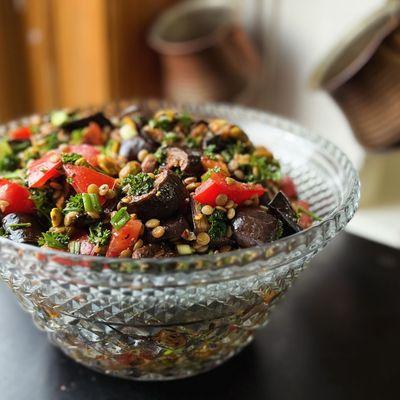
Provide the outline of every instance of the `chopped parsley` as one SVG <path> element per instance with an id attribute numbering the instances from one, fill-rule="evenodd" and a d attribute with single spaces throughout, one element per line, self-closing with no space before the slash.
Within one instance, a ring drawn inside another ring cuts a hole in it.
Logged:
<path id="1" fill-rule="evenodd" d="M 124 178 L 122 184 L 123 190 L 128 194 L 137 196 L 142 195 L 148 193 L 153 189 L 154 183 L 154 179 L 145 173 L 140 173 L 136 175 L 131 174 Z"/>
<path id="2" fill-rule="evenodd" d="M 19 165 L 19 158 L 14 154 L 12 149 L 10 145 L 7 140 L 4 139 L 0 141 L 0 171 L 11 171 L 16 169 Z"/>
<path id="3" fill-rule="evenodd" d="M 167 151 L 165 146 L 160 146 L 154 154 L 154 155 L 157 160 L 159 164 L 164 164 L 167 157 Z"/>
<path id="4" fill-rule="evenodd" d="M 227 232 L 228 225 L 227 224 L 227 219 L 226 215 L 223 211 L 219 210 L 214 210 L 213 214 L 208 218 L 208 222 L 210 223 L 210 227 L 208 231 L 209 236 L 212 240 L 216 240 L 226 236 Z"/>
<path id="5" fill-rule="evenodd" d="M 68 245 L 70 239 L 68 235 L 54 232 L 47 231 L 49 232 L 46 232 L 42 233 L 42 237 L 39 238 L 38 242 L 39 246 L 47 246 L 51 248 L 58 249 L 65 249 L 69 246 Z"/>
<path id="6" fill-rule="evenodd" d="M 49 222 L 51 221 L 50 214 L 52 207 L 53 209 L 52 198 L 52 194 L 51 190 L 45 189 L 32 188 L 30 191 L 30 199 L 34 202 L 36 210 L 40 217 L 44 218 Z"/>
<path id="7" fill-rule="evenodd" d="M 232 160 L 236 154 L 242 154 L 246 152 L 248 150 L 247 147 L 242 141 L 238 140 L 236 143 L 232 143 L 227 145 L 226 149 L 221 152 L 221 154 L 226 162 L 228 162 Z"/>
<path id="8" fill-rule="evenodd" d="M 206 147 L 203 152 L 203 155 L 210 159 L 215 159 L 216 146 L 215 144 L 211 144 L 207 146 Z"/>
<path id="9" fill-rule="evenodd" d="M 63 210 L 65 214 L 69 212 L 75 212 L 82 213 L 84 210 L 84 205 L 83 201 L 82 194 L 78 194 L 71 196 L 68 200 Z"/>
<path id="10" fill-rule="evenodd" d="M 192 137 L 194 136 L 189 136 L 185 138 L 185 143 L 187 147 L 192 149 L 195 148 L 199 148 L 201 144 L 202 140 L 202 137 L 200 136 Z"/>
<path id="11" fill-rule="evenodd" d="M 247 178 L 249 182 L 259 183 L 263 183 L 268 180 L 278 181 L 282 178 L 280 165 L 277 160 L 265 157 L 261 157 L 253 155 L 250 162 L 250 166 L 258 172 L 256 173 L 252 172 Z"/>
<path id="12" fill-rule="evenodd" d="M 11 153 L 0 158 L 0 171 L 12 171 L 18 168 L 19 166 L 19 159 L 15 154 Z"/>
<path id="13" fill-rule="evenodd" d="M 185 130 L 189 129 L 193 121 L 189 114 L 185 112 L 183 112 L 183 113 L 177 116 L 177 118 L 178 122 L 182 125 Z"/>
<path id="14" fill-rule="evenodd" d="M 220 167 L 215 167 L 213 168 L 208 170 L 205 174 L 202 175 L 201 180 L 204 182 L 208 180 L 210 178 L 212 173 L 220 173 L 221 171 Z"/>
<path id="15" fill-rule="evenodd" d="M 178 141 L 178 135 L 174 132 L 167 132 L 164 136 L 163 141 L 162 139 L 162 144 L 166 145 L 170 145 Z"/>
<path id="16" fill-rule="evenodd" d="M 105 227 L 103 223 L 101 222 L 96 225 L 89 228 L 89 242 L 93 244 L 97 245 L 101 247 L 107 245 L 107 244 L 110 239 L 111 235 L 111 231 Z"/>
<path id="17" fill-rule="evenodd" d="M 58 133 L 57 132 L 53 132 L 51 133 L 44 138 L 45 142 L 43 146 L 42 145 L 42 150 L 46 151 L 54 149 L 58 147 L 61 143 L 58 137 Z"/>
<path id="18" fill-rule="evenodd" d="M 157 119 L 153 119 L 149 121 L 149 125 L 153 128 L 160 129 L 164 131 L 168 131 L 172 129 L 173 123 L 173 121 L 169 116 L 165 115 L 160 115 Z"/>
<path id="19" fill-rule="evenodd" d="M 75 162 L 81 158 L 83 157 L 80 154 L 76 153 L 62 153 L 61 155 L 61 159 L 63 164 L 75 164 Z"/>

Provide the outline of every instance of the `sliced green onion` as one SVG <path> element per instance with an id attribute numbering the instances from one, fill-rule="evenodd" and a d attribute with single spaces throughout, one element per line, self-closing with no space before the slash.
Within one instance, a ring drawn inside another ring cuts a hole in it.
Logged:
<path id="1" fill-rule="evenodd" d="M 69 117 L 67 113 L 66 112 L 62 110 L 57 110 L 59 111 L 55 111 L 51 114 L 50 121 L 54 126 L 60 126 L 64 123 L 68 121 Z"/>
<path id="2" fill-rule="evenodd" d="M 102 208 L 100 204 L 98 195 L 95 193 L 83 193 L 82 195 L 83 205 L 84 203 L 84 208 L 86 212 L 96 212 L 100 213 L 102 210 Z"/>
<path id="3" fill-rule="evenodd" d="M 13 153 L 12 149 L 7 140 L 5 139 L 4 139 L 0 141 L 0 158 L 4 158 L 4 157 L 9 155 Z"/>
<path id="4" fill-rule="evenodd" d="M 137 135 L 137 131 L 135 126 L 132 124 L 126 123 L 128 124 L 124 124 L 120 129 L 120 135 L 123 140 L 127 140 L 132 138 L 136 136 Z"/>
<path id="5" fill-rule="evenodd" d="M 73 241 L 69 243 L 68 247 L 70 252 L 74 254 L 80 254 L 80 249 L 81 245 L 80 242 L 76 241 Z"/>
<path id="6" fill-rule="evenodd" d="M 117 230 L 121 229 L 130 219 L 130 215 L 127 211 L 127 207 L 123 207 L 119 210 L 118 210 L 116 214 L 112 217 L 110 221 L 112 226 Z"/>
<path id="7" fill-rule="evenodd" d="M 189 245 L 185 244 L 177 244 L 177 248 L 178 254 L 183 255 L 191 255 L 193 253 L 192 249 Z"/>
<path id="8" fill-rule="evenodd" d="M 31 227 L 32 224 L 28 222 L 26 223 L 18 223 L 10 224 L 8 227 L 12 230 L 14 230 L 22 228 Z"/>

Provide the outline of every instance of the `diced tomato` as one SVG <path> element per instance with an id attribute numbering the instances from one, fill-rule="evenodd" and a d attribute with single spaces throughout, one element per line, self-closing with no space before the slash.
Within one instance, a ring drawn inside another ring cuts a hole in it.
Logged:
<path id="1" fill-rule="evenodd" d="M 30 194 L 29 190 L 25 187 L 13 182 L 9 181 L 5 179 L 0 179 L 0 200 L 6 201 L 10 204 L 6 207 L 4 207 L 4 213 L 6 214 L 18 212 L 23 213 L 34 213 L 35 209 L 34 202 L 30 198 Z"/>
<path id="2" fill-rule="evenodd" d="M 266 190 L 261 184 L 249 184 L 238 182 L 219 173 L 213 173 L 208 180 L 202 183 L 195 191 L 194 199 L 202 204 L 206 204 L 214 206 L 216 197 L 220 194 L 225 194 L 230 199 L 239 204 L 255 196 L 261 196 Z M 226 179 L 230 180 L 229 184 Z"/>
<path id="3" fill-rule="evenodd" d="M 305 210 L 307 211 L 311 210 L 309 205 L 306 201 L 302 200 L 292 201 L 292 206 L 295 211 L 299 214 L 300 214 L 298 222 L 299 226 L 303 229 L 305 229 L 309 227 L 313 224 L 313 218 L 309 215 L 301 210 Z"/>
<path id="4" fill-rule="evenodd" d="M 120 253 L 126 249 L 131 248 L 137 241 L 140 235 L 142 228 L 142 224 L 140 220 L 134 219 L 130 219 L 123 227 L 118 230 L 113 229 L 112 233 L 112 237 L 106 254 L 107 257 L 119 257 Z"/>
<path id="5" fill-rule="evenodd" d="M 84 158 L 85 158 L 88 163 L 95 167 L 98 165 L 97 161 L 97 157 L 100 153 L 100 150 L 93 146 L 88 144 L 81 144 L 79 145 L 70 145 L 64 149 L 63 148 L 63 152 L 68 153 L 75 153 L 79 154 Z"/>
<path id="6" fill-rule="evenodd" d="M 28 183 L 29 187 L 40 188 L 49 180 L 60 175 L 59 169 L 60 169 L 62 164 L 61 159 L 59 155 L 56 151 L 50 151 L 43 156 L 39 159 L 34 161 L 29 165 L 28 170 Z"/>
<path id="7" fill-rule="evenodd" d="M 22 141 L 29 140 L 31 136 L 32 133 L 29 127 L 20 127 L 9 133 L 9 139 L 15 141 Z"/>
<path id="8" fill-rule="evenodd" d="M 296 199 L 297 197 L 297 192 L 296 187 L 291 177 L 287 176 L 284 176 L 280 182 L 280 188 L 283 193 L 290 199 Z"/>
<path id="9" fill-rule="evenodd" d="M 87 189 L 90 184 L 96 184 L 98 187 L 106 183 L 110 188 L 114 188 L 116 180 L 109 176 L 93 170 L 90 168 L 83 166 L 78 166 L 70 164 L 65 164 L 63 167 L 67 177 L 71 179 L 71 184 L 77 193 L 86 193 Z"/>
<path id="10" fill-rule="evenodd" d="M 213 160 L 207 157 L 203 156 L 201 158 L 201 162 L 206 171 L 211 169 L 218 168 L 219 168 L 220 172 L 225 175 L 228 176 L 230 175 L 229 170 L 225 162 L 216 160 Z"/>
<path id="11" fill-rule="evenodd" d="M 92 145 L 102 145 L 104 142 L 103 134 L 102 133 L 102 129 L 98 123 L 94 122 L 90 122 L 88 126 L 84 131 L 83 138 L 84 143 Z"/>

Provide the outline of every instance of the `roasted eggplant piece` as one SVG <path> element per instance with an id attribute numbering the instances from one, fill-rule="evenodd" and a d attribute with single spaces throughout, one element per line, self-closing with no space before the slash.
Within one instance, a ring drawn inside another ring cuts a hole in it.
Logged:
<path id="1" fill-rule="evenodd" d="M 282 222 L 274 215 L 261 207 L 247 207 L 238 210 L 232 223 L 233 231 L 233 238 L 237 241 L 238 245 L 245 248 L 259 245 L 279 239 L 282 234 Z"/>
<path id="2" fill-rule="evenodd" d="M 187 204 L 186 201 L 188 198 L 188 193 L 180 178 L 176 174 L 168 170 L 159 174 L 155 180 L 153 189 L 148 193 L 137 196 L 129 196 L 121 200 L 119 207 L 126 206 L 129 213 L 133 213 L 138 214 L 139 218 L 147 220 L 153 218 L 162 219 L 166 219 L 174 215 L 179 210 L 185 209 Z"/>
<path id="3" fill-rule="evenodd" d="M 142 150 L 146 150 L 150 152 L 154 152 L 157 149 L 158 145 L 150 139 L 148 140 L 139 135 L 137 135 L 132 138 L 124 141 L 120 145 L 119 155 L 126 158 L 129 161 L 136 160 L 140 151 Z"/>
<path id="4" fill-rule="evenodd" d="M 268 205 L 269 210 L 278 218 L 282 221 L 283 225 L 284 235 L 286 236 L 301 231 L 301 227 L 297 224 L 298 218 L 296 213 L 292 208 L 290 203 L 286 196 L 280 190 L 275 196 L 272 200 Z"/>
<path id="5" fill-rule="evenodd" d="M 164 235 L 160 238 L 156 238 L 151 235 L 151 230 L 147 230 L 145 234 L 145 238 L 147 242 L 157 242 L 169 240 L 170 241 L 176 241 L 180 239 L 183 233 L 186 229 L 190 229 L 189 225 L 187 221 L 184 217 L 180 215 L 180 216 L 171 218 L 161 223 L 165 230 Z"/>
<path id="6" fill-rule="evenodd" d="M 109 119 L 105 117 L 103 113 L 99 112 L 92 115 L 76 120 L 64 123 L 61 127 L 66 131 L 68 132 L 72 132 L 72 131 L 77 129 L 81 129 L 87 126 L 92 122 L 96 122 L 99 126 L 103 128 L 109 126 L 107 127 L 113 128 L 113 125 Z"/>
<path id="7" fill-rule="evenodd" d="M 140 248 L 133 251 L 132 256 L 133 259 L 150 258 L 156 258 L 173 257 L 177 255 L 175 251 L 164 243 L 152 243 L 145 245 Z"/>
<path id="8" fill-rule="evenodd" d="M 190 176 L 197 176 L 203 173 L 204 169 L 201 163 L 201 154 L 199 151 L 175 147 L 167 148 L 167 156 L 166 163 L 168 169 L 176 168 L 180 168 L 182 172 Z"/>
<path id="9" fill-rule="evenodd" d="M 10 239 L 16 242 L 21 243 L 37 244 L 37 242 L 41 234 L 41 227 L 38 223 L 36 217 L 30 214 L 18 213 L 11 213 L 3 217 L 2 222 L 3 228 Z"/>

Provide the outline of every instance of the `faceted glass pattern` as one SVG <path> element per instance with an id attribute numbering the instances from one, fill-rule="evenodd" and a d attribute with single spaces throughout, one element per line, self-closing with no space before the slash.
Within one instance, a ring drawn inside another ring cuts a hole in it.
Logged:
<path id="1" fill-rule="evenodd" d="M 23 308 L 32 315 L 37 326 L 48 333 L 49 339 L 74 360 L 100 372 L 129 379 L 158 380 L 182 378 L 200 373 L 215 367 L 237 353 L 252 340 L 254 330 L 268 323 L 269 313 L 310 259 L 344 228 L 356 211 L 359 198 L 359 183 L 357 174 L 346 156 L 330 142 L 288 121 L 260 111 L 220 104 L 184 105 L 149 100 L 138 101 L 143 109 L 175 108 L 185 110 L 198 116 L 223 118 L 239 124 L 256 144 L 262 144 L 270 148 L 281 162 L 284 169 L 295 181 L 301 198 L 310 202 L 312 208 L 322 219 L 309 229 L 266 245 L 219 254 L 190 256 L 167 259 L 112 259 L 80 256 L 14 243 L 5 238 L 0 238 L 0 275 L 14 292 Z M 117 111 L 129 103 L 125 102 L 106 106 L 107 111 Z M 29 117 L 2 127 L 0 133 L 8 127 L 29 122 Z"/>

